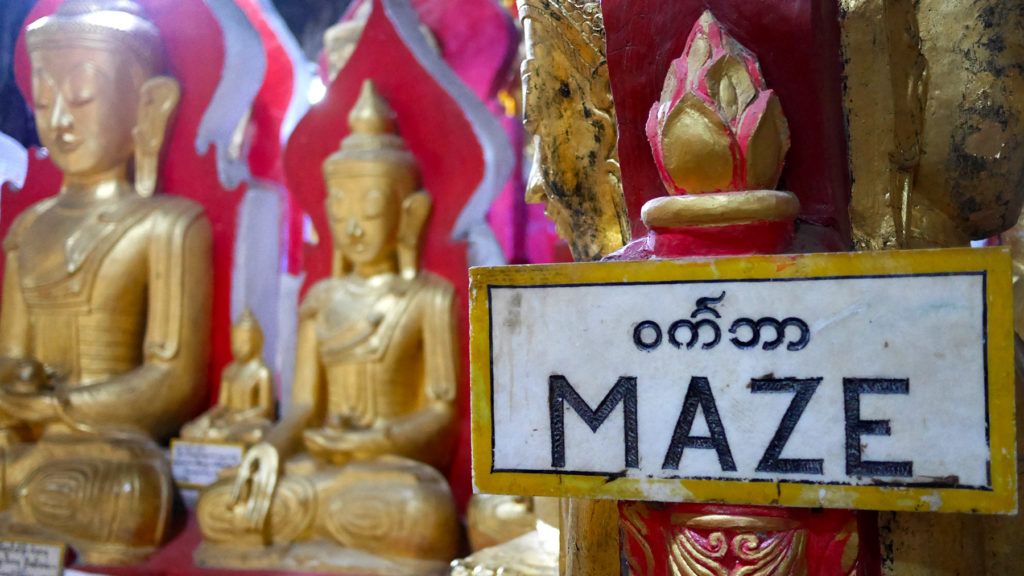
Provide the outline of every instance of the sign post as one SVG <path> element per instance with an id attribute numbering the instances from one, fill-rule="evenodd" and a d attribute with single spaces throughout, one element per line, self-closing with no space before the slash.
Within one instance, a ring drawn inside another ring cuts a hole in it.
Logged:
<path id="1" fill-rule="evenodd" d="M 473 448 L 475 482 L 480 491 L 529 495 L 887 510 L 1011 513 L 1016 510 L 1010 258 L 1004 249 L 959 249 L 906 252 L 760 256 L 709 261 L 656 261 L 484 268 L 471 271 Z"/>

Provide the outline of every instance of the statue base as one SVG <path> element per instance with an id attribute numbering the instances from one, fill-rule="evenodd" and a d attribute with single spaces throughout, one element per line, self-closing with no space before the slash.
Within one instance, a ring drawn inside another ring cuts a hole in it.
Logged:
<path id="1" fill-rule="evenodd" d="M 791 192 L 772 190 L 748 190 L 659 197 L 648 201 L 643 207 L 642 218 L 649 231 L 647 236 L 635 239 L 619 250 L 605 257 L 605 260 L 640 260 L 700 255 L 705 257 L 773 253 L 783 252 L 794 240 L 794 219 L 799 210 L 799 201 Z"/>
<path id="2" fill-rule="evenodd" d="M 312 540 L 284 545 L 275 545 L 258 549 L 241 549 L 215 545 L 204 542 L 195 550 L 194 561 L 197 566 L 221 569 L 250 570 L 271 570 L 390 576 L 425 576 L 442 575 L 448 573 L 448 564 L 444 562 L 379 556 L 366 552 L 341 547 L 336 543 L 324 540 Z"/>
<path id="3" fill-rule="evenodd" d="M 131 566 L 143 563 L 159 548 L 153 547 L 136 547 L 112 544 L 89 543 L 72 540 L 65 541 L 66 537 L 55 534 L 33 525 L 18 522 L 12 519 L 12 513 L 8 511 L 0 515 L 0 540 L 8 539 L 35 542 L 41 542 L 66 543 L 69 549 L 73 550 L 78 562 L 89 564 L 109 566 Z"/>
<path id="4" fill-rule="evenodd" d="M 559 540 L 558 529 L 540 523 L 538 529 L 501 544 L 482 549 L 465 558 L 453 561 L 451 565 L 451 576 L 491 576 L 499 573 L 503 576 L 557 576 L 559 572 Z"/>

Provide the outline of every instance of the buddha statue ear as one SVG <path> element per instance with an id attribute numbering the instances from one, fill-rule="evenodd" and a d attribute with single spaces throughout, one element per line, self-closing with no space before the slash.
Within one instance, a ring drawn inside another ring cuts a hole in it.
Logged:
<path id="1" fill-rule="evenodd" d="M 419 269 L 419 245 L 424 227 L 432 206 L 431 197 L 424 191 L 419 191 L 410 195 L 402 202 L 400 219 L 399 224 L 397 253 L 399 270 L 402 277 L 411 280 L 417 276 Z"/>
<path id="2" fill-rule="evenodd" d="M 135 190 L 140 196 L 147 197 L 154 193 L 157 180 L 160 151 L 165 138 L 170 118 L 180 99 L 180 87 L 177 81 L 167 76 L 159 76 L 148 79 L 141 87 L 137 123 L 133 131 L 135 150 Z"/>

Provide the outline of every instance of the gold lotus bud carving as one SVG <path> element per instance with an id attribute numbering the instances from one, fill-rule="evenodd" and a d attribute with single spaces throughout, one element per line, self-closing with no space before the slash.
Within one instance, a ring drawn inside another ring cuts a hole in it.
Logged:
<path id="1" fill-rule="evenodd" d="M 778 98 L 766 85 L 755 56 L 728 35 L 710 11 L 706 11 L 692 29 L 681 57 L 672 62 L 660 99 L 653 107 L 647 125 L 647 134 L 662 178 L 671 195 L 740 190 L 775 189 L 789 148 L 789 129 Z"/>
<path id="2" fill-rule="evenodd" d="M 669 195 L 652 199 L 643 206 L 641 217 L 649 229 L 737 225 L 761 221 L 790 222 L 799 212 L 800 202 L 792 192 L 776 190 L 790 145 L 789 129 L 779 98 L 767 86 L 756 57 L 730 36 L 709 10 L 705 11 L 692 28 L 681 56 L 672 62 L 659 100 L 651 107 L 646 128 L 654 159 Z"/>

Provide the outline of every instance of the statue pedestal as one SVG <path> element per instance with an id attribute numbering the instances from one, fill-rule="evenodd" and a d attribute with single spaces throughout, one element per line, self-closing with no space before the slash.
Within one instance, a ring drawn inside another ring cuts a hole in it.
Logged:
<path id="1" fill-rule="evenodd" d="M 878 540 L 875 513 L 855 513 L 845 510 L 804 509 L 768 507 L 619 502 L 620 524 L 624 538 L 622 545 L 631 575 L 679 573 L 680 564 L 706 561 L 713 566 L 726 568 L 732 572 L 763 561 L 767 555 L 777 557 L 776 574 L 850 574 L 856 564 L 867 566 L 877 564 L 878 558 L 866 558 L 870 554 L 878 555 L 875 546 L 859 547 L 859 541 L 872 542 Z M 757 555 L 748 553 L 747 548 L 760 551 Z"/>
<path id="2" fill-rule="evenodd" d="M 117 576 L 283 576 L 311 576 L 324 574 L 324 572 L 284 570 L 251 569 L 241 570 L 228 570 L 196 566 L 193 561 L 193 554 L 201 544 L 202 538 L 193 513 L 189 512 L 187 521 L 177 534 L 164 546 L 150 557 L 146 563 L 133 566 L 72 565 L 72 569 L 91 574 Z M 366 573 L 353 571 L 352 573 Z"/>

